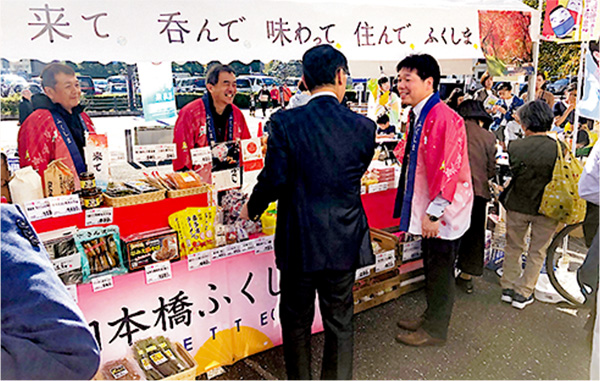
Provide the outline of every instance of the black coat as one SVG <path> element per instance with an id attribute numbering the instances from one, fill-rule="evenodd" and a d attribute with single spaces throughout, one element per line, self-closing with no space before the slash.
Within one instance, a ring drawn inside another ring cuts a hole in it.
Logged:
<path id="1" fill-rule="evenodd" d="M 353 112 L 341 105 L 336 98 L 326 95 L 313 99 L 305 106 L 276 113 L 272 117 L 265 166 L 259 176 L 248 205 L 250 217 L 255 219 L 264 211 L 270 202 L 278 200 L 277 223 L 275 242 L 276 263 L 279 270 L 295 270 L 305 272 L 325 270 L 350 270 L 375 263 L 370 242 L 369 229 L 360 194 L 360 181 L 374 155 L 376 126 L 374 122 Z"/>

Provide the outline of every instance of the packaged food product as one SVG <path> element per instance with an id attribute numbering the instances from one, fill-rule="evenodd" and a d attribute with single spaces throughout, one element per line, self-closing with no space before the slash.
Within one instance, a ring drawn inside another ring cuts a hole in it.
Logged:
<path id="1" fill-rule="evenodd" d="M 162 336 L 155 338 L 148 338 L 136 341 L 132 347 L 135 356 L 138 363 L 143 370 L 147 379 L 152 380 L 156 380 L 168 377 L 184 371 L 196 365 L 191 364 L 184 360 L 181 355 L 172 344 L 170 340 Z"/>
<path id="2" fill-rule="evenodd" d="M 130 188 L 138 192 L 138 193 L 142 193 L 158 191 L 159 189 L 143 181 L 128 181 L 124 183 L 125 186 Z"/>
<path id="3" fill-rule="evenodd" d="M 84 190 L 95 190 L 96 188 L 96 182 L 94 173 L 90 172 L 84 172 L 79 175 L 81 189 Z"/>
<path id="4" fill-rule="evenodd" d="M 175 185 L 177 189 L 184 189 L 198 187 L 202 186 L 203 184 L 201 177 L 193 171 L 188 171 L 186 172 L 176 172 L 167 174 L 166 177 L 172 181 Z"/>
<path id="5" fill-rule="evenodd" d="M 78 230 L 76 226 L 65 228 L 38 234 L 50 257 L 52 263 L 57 274 L 66 285 L 77 284 L 82 282 L 82 276 L 81 255 L 76 248 L 75 239 L 75 235 Z"/>
<path id="6" fill-rule="evenodd" d="M 15 171 L 13 176 L 9 182 L 9 187 L 13 203 L 23 206 L 25 202 L 44 198 L 41 176 L 30 166 Z"/>
<path id="7" fill-rule="evenodd" d="M 75 241 L 77 249 L 81 255 L 83 282 L 87 282 L 95 277 L 109 274 L 114 275 L 122 274 L 127 272 L 122 256 L 119 235 L 119 228 L 115 225 L 104 227 L 97 227 L 79 230 L 75 236 Z"/>
<path id="8" fill-rule="evenodd" d="M 138 270 L 143 268 L 147 265 L 167 260 L 174 261 L 180 259 L 177 233 L 173 229 L 167 228 L 163 228 L 141 233 L 137 233 L 129 236 L 122 239 L 125 247 L 127 262 L 127 266 L 130 271 Z"/>
<path id="9" fill-rule="evenodd" d="M 142 376 L 136 366 L 130 362 L 127 358 L 122 358 L 117 360 L 106 362 L 101 368 L 100 373 L 104 380 L 141 380 Z"/>
<path id="10" fill-rule="evenodd" d="M 45 192 L 45 197 L 51 197 L 63 195 L 68 195 L 74 192 L 75 188 L 74 176 L 70 169 L 60 160 L 53 160 L 48 166 L 44 172 Z"/>
<path id="11" fill-rule="evenodd" d="M 103 195 L 99 188 L 94 188 L 90 190 L 82 190 L 80 197 L 81 199 L 82 205 L 84 209 L 91 209 L 96 208 L 102 205 L 103 201 Z"/>

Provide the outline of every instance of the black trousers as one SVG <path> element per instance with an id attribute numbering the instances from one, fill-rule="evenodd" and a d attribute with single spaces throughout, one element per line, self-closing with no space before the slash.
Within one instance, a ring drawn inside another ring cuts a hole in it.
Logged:
<path id="1" fill-rule="evenodd" d="M 454 301 L 455 291 L 454 265 L 460 242 L 460 239 L 450 241 L 436 238 L 424 238 L 422 241 L 422 249 L 426 282 L 425 288 L 427 304 L 427 308 L 424 314 L 425 320 L 422 327 L 427 333 L 433 337 L 442 339 L 446 339 Z"/>
<path id="2" fill-rule="evenodd" d="M 476 276 L 481 276 L 483 273 L 484 258 L 485 242 L 485 227 L 486 223 L 485 219 L 487 200 L 478 196 L 474 196 L 470 227 L 460 239 L 460 246 L 458 251 L 457 268 L 465 273 Z"/>
<path id="3" fill-rule="evenodd" d="M 282 271 L 280 282 L 280 317 L 282 328 L 283 347 L 288 379 L 311 379 L 311 327 L 313 322 L 315 310 L 314 305 L 317 291 L 324 328 L 325 337 L 321 376 L 322 379 L 352 379 L 353 359 L 353 301 L 352 288 L 355 278 L 355 271 L 321 271 L 309 273 L 299 273 L 291 271 Z"/>

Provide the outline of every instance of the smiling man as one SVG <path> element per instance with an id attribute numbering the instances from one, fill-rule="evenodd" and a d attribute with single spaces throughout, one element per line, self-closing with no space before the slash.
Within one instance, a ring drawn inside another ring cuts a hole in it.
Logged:
<path id="1" fill-rule="evenodd" d="M 86 170 L 84 158 L 85 132 L 95 133 L 93 123 L 80 104 L 81 91 L 78 80 L 73 69 L 65 64 L 54 63 L 45 67 L 41 74 L 43 87 L 45 94 L 37 94 L 32 97 L 34 111 L 23 123 L 18 135 L 18 148 L 21 167 L 32 166 L 43 179 L 45 170 L 50 162 L 60 159 L 70 168 L 75 177 L 75 188 L 80 189 L 78 175 Z"/>
<path id="2" fill-rule="evenodd" d="M 173 162 L 174 171 L 196 169 L 192 162 L 190 151 L 195 148 L 204 147 L 223 142 L 251 138 L 244 116 L 238 107 L 232 104 L 237 91 L 235 72 L 227 65 L 216 65 L 209 70 L 206 81 L 207 93 L 201 98 L 189 103 L 181 109 L 174 130 L 174 142 L 177 147 L 177 157 Z"/>
<path id="3" fill-rule="evenodd" d="M 422 249 L 426 282 L 427 309 L 421 317 L 413 320 L 402 320 L 398 322 L 398 327 L 414 332 L 397 336 L 396 340 L 404 344 L 415 346 L 442 345 L 446 340 L 454 299 L 454 265 L 460 239 L 469 227 L 473 197 L 473 192 L 464 121 L 458 114 L 441 101 L 437 90 L 440 78 L 440 70 L 437 62 L 430 54 L 408 56 L 397 65 L 398 77 L 398 88 L 402 103 L 411 106 L 410 121 L 402 164 L 402 169 L 395 206 L 394 217 L 400 217 L 400 231 L 422 236 Z"/>

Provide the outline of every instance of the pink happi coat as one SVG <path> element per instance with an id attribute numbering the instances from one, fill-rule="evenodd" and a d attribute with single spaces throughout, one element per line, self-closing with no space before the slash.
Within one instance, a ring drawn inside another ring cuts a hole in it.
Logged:
<path id="1" fill-rule="evenodd" d="M 472 205 L 474 197 L 468 153 L 466 131 L 463 119 L 443 102 L 438 102 L 430 111 L 425 119 L 418 149 L 417 165 L 414 182 L 414 191 L 411 208 L 411 217 L 409 227 L 409 234 L 422 235 L 422 220 L 430 203 L 440 194 L 446 200 L 452 202 L 446 208 L 440 220 L 439 239 L 454 240 L 460 238 L 468 229 L 470 224 Z"/>

